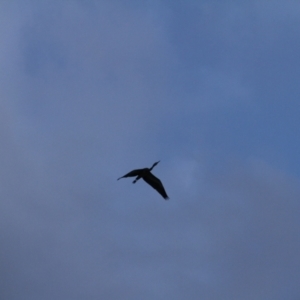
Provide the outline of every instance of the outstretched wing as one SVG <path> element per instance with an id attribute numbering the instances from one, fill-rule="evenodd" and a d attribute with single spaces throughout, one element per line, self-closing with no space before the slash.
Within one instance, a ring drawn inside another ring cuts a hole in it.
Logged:
<path id="1" fill-rule="evenodd" d="M 130 177 L 134 177 L 139 175 L 143 169 L 134 169 L 136 170 L 132 170 L 132 171 L 117 179 L 118 180 L 122 178 Z"/>
<path id="2" fill-rule="evenodd" d="M 144 180 L 146 182 L 152 187 L 159 193 L 161 194 L 161 195 L 165 200 L 169 199 L 169 198 L 165 190 L 161 181 L 155 176 L 150 172 L 148 173 L 142 177 Z"/>

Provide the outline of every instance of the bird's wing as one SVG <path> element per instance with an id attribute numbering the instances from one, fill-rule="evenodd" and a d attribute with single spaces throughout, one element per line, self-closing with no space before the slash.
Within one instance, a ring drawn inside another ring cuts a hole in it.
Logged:
<path id="1" fill-rule="evenodd" d="M 122 178 L 128 177 L 132 177 L 137 176 L 140 174 L 143 169 L 137 169 L 133 170 L 130 172 L 119 178 L 118 179 L 118 180 Z"/>
<path id="2" fill-rule="evenodd" d="M 150 172 L 148 173 L 142 177 L 144 180 L 146 182 L 152 187 L 159 193 L 160 193 L 163 198 L 167 200 L 169 198 L 165 190 L 161 181 L 155 176 Z"/>

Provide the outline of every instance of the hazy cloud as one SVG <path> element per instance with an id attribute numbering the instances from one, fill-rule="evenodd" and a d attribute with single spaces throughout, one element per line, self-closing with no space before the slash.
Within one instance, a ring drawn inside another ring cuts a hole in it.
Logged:
<path id="1" fill-rule="evenodd" d="M 0 79 L 0 178 L 0 294 L 3 299 L 160 299 L 297 299 L 299 295 L 299 212 L 298 103 L 299 86 L 297 79 L 299 40 L 297 30 L 299 23 L 296 17 L 299 6 L 295 1 L 277 1 L 271 4 L 255 1 L 242 4 L 234 0 L 222 5 L 216 1 L 181 2 L 159 1 L 143 4 L 133 1 L 123 4 L 119 1 L 26 1 L 2 2 L 0 16 Z M 120 176 L 131 169 L 149 166 L 160 158 L 161 162 L 153 171 L 162 180 L 171 199 L 166 201 L 142 181 L 132 186 L 131 180 L 115 181 Z"/>

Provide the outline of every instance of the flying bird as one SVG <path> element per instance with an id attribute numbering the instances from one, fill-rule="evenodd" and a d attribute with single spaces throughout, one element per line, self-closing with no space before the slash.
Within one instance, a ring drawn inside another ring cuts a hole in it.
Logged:
<path id="1" fill-rule="evenodd" d="M 161 181 L 155 176 L 151 173 L 151 171 L 160 161 L 153 163 L 152 168 L 135 169 L 121 177 L 116 180 L 118 180 L 122 178 L 131 177 L 136 177 L 133 183 L 135 183 L 141 178 L 158 192 L 165 200 L 169 199 L 169 198 L 165 190 Z"/>

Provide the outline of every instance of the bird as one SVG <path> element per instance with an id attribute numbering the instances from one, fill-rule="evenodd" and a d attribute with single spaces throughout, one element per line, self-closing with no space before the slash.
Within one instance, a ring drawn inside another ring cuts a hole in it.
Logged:
<path id="1" fill-rule="evenodd" d="M 118 178 L 117 180 L 120 180 L 121 178 L 132 177 L 136 177 L 133 183 L 135 183 L 141 178 L 153 188 L 166 200 L 170 199 L 169 198 L 160 179 L 159 179 L 151 173 L 151 170 L 161 161 L 158 161 L 153 164 L 151 168 L 136 169 L 131 171 L 123 176 Z"/>

